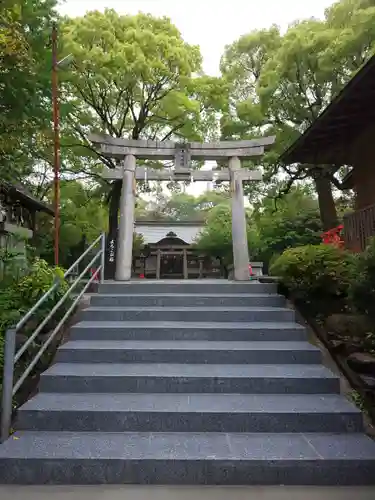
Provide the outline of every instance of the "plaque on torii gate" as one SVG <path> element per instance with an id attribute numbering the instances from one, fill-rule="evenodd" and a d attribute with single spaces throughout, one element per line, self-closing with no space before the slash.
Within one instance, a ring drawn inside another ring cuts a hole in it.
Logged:
<path id="1" fill-rule="evenodd" d="M 234 266 L 234 280 L 239 281 L 247 281 L 249 277 L 249 260 L 243 188 L 243 181 L 259 181 L 263 178 L 260 171 L 241 168 L 241 159 L 248 159 L 261 156 L 274 142 L 274 136 L 242 141 L 224 141 L 213 143 L 200 143 L 194 142 L 183 144 L 170 141 L 156 141 L 121 139 L 108 136 L 91 135 L 89 139 L 93 144 L 99 148 L 100 153 L 104 156 L 122 160 L 122 166 L 114 169 L 104 168 L 102 175 L 108 179 L 122 180 L 122 187 L 120 205 L 120 216 L 116 260 L 116 280 L 127 281 L 131 278 L 135 199 L 134 184 L 135 180 L 178 181 L 230 181 L 232 197 L 232 231 Z M 192 159 L 201 160 L 220 160 L 229 159 L 229 168 L 217 170 L 192 170 L 190 164 Z M 153 169 L 143 166 L 136 166 L 136 158 L 145 159 L 174 160 L 174 168 Z"/>

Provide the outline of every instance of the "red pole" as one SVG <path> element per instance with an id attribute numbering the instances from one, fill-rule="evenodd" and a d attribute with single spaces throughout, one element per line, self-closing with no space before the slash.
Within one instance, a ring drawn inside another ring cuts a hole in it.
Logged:
<path id="1" fill-rule="evenodd" d="M 54 261 L 56 267 L 59 263 L 59 240 L 60 218 L 60 149 L 59 126 L 59 114 L 58 91 L 57 68 L 57 27 L 54 22 L 52 30 L 52 94 L 53 116 L 54 146 L 54 161 L 53 165 L 54 173 L 54 251 Z"/>

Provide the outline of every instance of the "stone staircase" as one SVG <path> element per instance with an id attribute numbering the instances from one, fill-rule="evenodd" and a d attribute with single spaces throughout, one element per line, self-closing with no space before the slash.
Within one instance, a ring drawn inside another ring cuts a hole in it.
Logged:
<path id="1" fill-rule="evenodd" d="M 307 342 L 305 330 L 294 322 L 294 312 L 287 308 L 272 284 L 203 281 L 197 282 L 149 282 L 111 283 L 101 285 L 99 294 L 92 297 L 91 306 L 82 313 L 80 322 L 72 328 L 69 342 L 59 348 L 55 364 L 42 375 L 39 393 L 20 409 L 15 434 L 0 447 L 0 482 L 28 484 L 101 484 L 108 483 L 307 485 L 375 484 L 375 443 L 364 434 L 361 413 L 339 393 L 339 379 L 321 364 L 321 352 Z"/>

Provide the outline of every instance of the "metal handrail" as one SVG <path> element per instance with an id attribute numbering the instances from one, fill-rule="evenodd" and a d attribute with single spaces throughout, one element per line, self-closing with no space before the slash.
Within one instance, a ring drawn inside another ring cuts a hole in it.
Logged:
<path id="1" fill-rule="evenodd" d="M 98 243 L 103 241 L 104 239 L 105 241 L 105 236 L 106 235 L 102 234 L 81 254 L 81 255 L 70 267 L 65 273 L 64 275 L 64 279 L 68 277 L 68 276 L 74 269 L 82 260 Z M 102 250 L 104 250 L 104 247 L 102 247 Z"/>
<path id="2" fill-rule="evenodd" d="M 20 330 L 23 327 L 36 311 L 55 290 L 59 287 L 60 281 L 58 278 L 55 282 L 51 287 L 36 303 L 19 321 L 16 325 L 15 328 L 16 331 Z M 104 238 L 105 242 L 105 235 L 101 234 L 70 267 L 64 274 L 64 278 L 65 280 L 74 269 L 91 250 Z"/>
<path id="3" fill-rule="evenodd" d="M 74 309 L 77 303 L 95 278 L 100 274 L 100 282 L 104 282 L 105 254 L 105 235 L 101 234 L 85 251 L 64 274 L 64 280 L 72 271 L 93 248 L 100 243 L 100 249 L 81 273 L 77 276 L 63 296 L 53 307 L 40 324 L 36 328 L 21 348 L 16 353 L 16 334 L 23 327 L 36 311 L 61 284 L 61 280 L 56 280 L 49 290 L 44 294 L 16 325 L 14 328 L 7 330 L 5 340 L 3 378 L 2 395 L 1 422 L 1 442 L 7 439 L 10 433 L 12 414 L 12 405 L 13 397 L 18 391 L 41 357 Z M 81 291 L 74 299 L 72 303 L 62 318 L 26 368 L 14 385 L 14 368 L 16 363 L 55 313 L 67 299 L 89 269 L 100 257 L 100 265 L 87 282 Z"/>

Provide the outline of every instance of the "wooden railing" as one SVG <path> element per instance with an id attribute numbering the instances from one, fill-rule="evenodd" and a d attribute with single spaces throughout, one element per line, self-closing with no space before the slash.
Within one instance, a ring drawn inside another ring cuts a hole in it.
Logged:
<path id="1" fill-rule="evenodd" d="M 349 213 L 344 216 L 344 235 L 345 247 L 350 250 L 357 252 L 360 252 L 364 250 L 368 244 L 371 237 L 375 237 L 375 205 L 370 206 L 354 212 Z"/>

